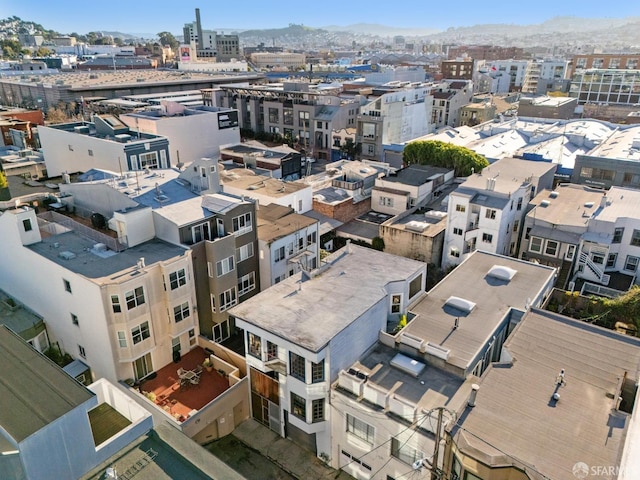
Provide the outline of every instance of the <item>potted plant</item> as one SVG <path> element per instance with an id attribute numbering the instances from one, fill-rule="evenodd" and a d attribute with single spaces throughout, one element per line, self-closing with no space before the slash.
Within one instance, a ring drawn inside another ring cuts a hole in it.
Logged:
<path id="1" fill-rule="evenodd" d="M 209 357 L 207 357 L 203 362 L 203 367 L 209 372 L 211 372 L 213 368 L 213 365 Z"/>
<path id="2" fill-rule="evenodd" d="M 156 394 L 153 392 L 144 392 L 145 396 L 152 402 L 155 403 L 156 399 Z"/>

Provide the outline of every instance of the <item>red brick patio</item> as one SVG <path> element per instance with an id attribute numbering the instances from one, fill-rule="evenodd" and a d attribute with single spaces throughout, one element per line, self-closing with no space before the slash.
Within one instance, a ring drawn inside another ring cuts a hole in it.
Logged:
<path id="1" fill-rule="evenodd" d="M 182 357 L 179 363 L 172 363 L 157 371 L 157 376 L 153 379 L 144 382 L 141 387 L 142 392 L 153 392 L 156 396 L 155 403 L 179 421 L 184 421 L 193 410 L 199 410 L 229 388 L 228 378 L 213 370 L 209 372 L 203 369 L 199 384 L 180 387 L 180 382 L 177 371 L 180 367 L 186 370 L 194 370 L 196 366 L 201 365 L 208 354 L 204 349 L 197 347 Z"/>

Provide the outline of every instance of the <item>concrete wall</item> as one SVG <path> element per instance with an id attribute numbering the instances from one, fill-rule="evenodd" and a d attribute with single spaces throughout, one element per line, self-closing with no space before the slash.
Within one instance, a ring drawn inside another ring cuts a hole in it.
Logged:
<path id="1" fill-rule="evenodd" d="M 91 408 L 97 406 L 97 398 L 93 397 L 82 406 L 75 408 L 63 416 L 55 420 L 20 443 L 19 448 L 27 478 L 31 480 L 48 480 L 54 478 L 78 478 L 96 465 L 96 452 L 88 417 L 86 412 Z"/>
<path id="2" fill-rule="evenodd" d="M 72 183 L 68 184 L 62 183 L 59 188 L 61 193 L 73 195 L 73 204 L 81 207 L 86 210 L 99 213 L 108 218 L 112 216 L 114 211 L 138 206 L 138 203 L 131 199 L 126 195 L 114 189 L 110 185 L 104 184 L 80 183 Z"/>
<path id="3" fill-rule="evenodd" d="M 254 199 L 261 205 L 267 205 L 272 203 L 283 206 L 293 208 L 296 213 L 302 214 L 312 210 L 312 188 L 308 187 L 286 195 L 272 196 L 260 194 L 259 191 L 236 188 L 226 182 L 223 186 L 224 192 L 234 195 L 243 196 Z"/>
<path id="4" fill-rule="evenodd" d="M 435 236 L 410 231 L 396 227 L 392 225 L 381 225 L 379 229 L 380 235 L 385 244 L 384 252 L 433 264 L 439 269 L 441 262 L 442 252 L 445 234 L 445 229 L 443 229 Z"/>
<path id="5" fill-rule="evenodd" d="M 125 144 L 48 127 L 43 126 L 38 128 L 40 140 L 43 151 L 49 177 L 59 176 L 64 173 L 84 172 L 92 168 L 104 169 L 114 171 L 128 170 L 125 150 Z M 89 149 L 94 154 L 89 156 Z"/>

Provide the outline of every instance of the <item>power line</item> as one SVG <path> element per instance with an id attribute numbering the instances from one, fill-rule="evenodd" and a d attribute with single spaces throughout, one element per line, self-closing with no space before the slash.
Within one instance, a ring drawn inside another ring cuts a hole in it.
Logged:
<path id="1" fill-rule="evenodd" d="M 357 462 L 357 461 L 373 452 L 390 442 L 391 442 L 394 437 L 392 434 L 389 439 L 378 445 L 371 450 L 362 455 L 358 458 L 353 460 L 342 466 L 339 466 L 339 471 L 350 465 Z M 419 426 L 418 423 L 420 424 L 430 416 L 426 413 L 423 418 L 419 421 L 414 422 L 396 435 L 400 435 L 415 426 L 416 428 Z M 385 464 L 382 468 L 387 465 Z"/>

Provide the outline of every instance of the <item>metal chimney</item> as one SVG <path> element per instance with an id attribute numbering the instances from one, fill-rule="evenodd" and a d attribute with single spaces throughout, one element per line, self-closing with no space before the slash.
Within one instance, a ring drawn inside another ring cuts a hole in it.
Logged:
<path id="1" fill-rule="evenodd" d="M 477 393 L 480 387 L 476 384 L 472 384 L 471 389 L 470 398 L 469 396 L 468 405 L 470 407 L 475 407 Z"/>

